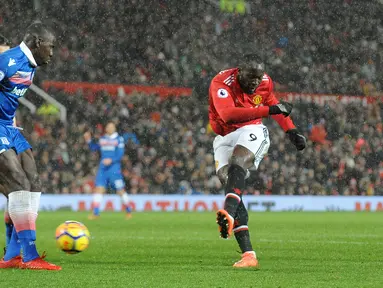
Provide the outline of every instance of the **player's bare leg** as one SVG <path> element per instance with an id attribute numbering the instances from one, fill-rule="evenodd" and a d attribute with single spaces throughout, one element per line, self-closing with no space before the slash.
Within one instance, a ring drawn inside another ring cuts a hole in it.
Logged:
<path id="1" fill-rule="evenodd" d="M 37 171 L 36 163 L 33 154 L 33 150 L 29 149 L 20 154 L 20 161 L 23 169 L 30 183 L 31 187 L 31 193 L 32 207 L 35 207 L 36 211 L 36 220 L 37 218 L 37 214 L 39 207 L 40 203 L 40 199 L 42 188 L 41 181 Z M 43 260 L 45 257 L 45 253 L 44 251 L 43 256 L 39 257 L 34 260 L 27 262 L 23 261 L 21 269 L 38 270 L 61 270 L 61 267 L 45 261 Z"/>
<path id="2" fill-rule="evenodd" d="M 22 167 L 31 185 L 31 192 L 37 192 L 41 193 L 41 182 L 37 172 L 37 170 L 34 159 L 32 149 L 28 149 L 20 154 L 19 157 Z M 6 228 L 6 248 L 11 240 L 13 228 L 14 227 L 13 222 L 9 214 L 8 207 L 8 198 L 4 213 L 4 220 Z M 6 195 L 5 189 L 0 185 L 0 193 Z"/>
<path id="3" fill-rule="evenodd" d="M 42 187 L 40 178 L 38 174 L 36 165 L 32 150 L 31 149 L 27 149 L 27 150 L 20 154 L 20 161 L 23 169 L 30 183 L 31 187 L 31 192 L 40 192 L 42 191 Z"/>
<path id="4" fill-rule="evenodd" d="M 9 201 L 9 213 L 14 225 L 11 239 L 6 253 L 0 263 L 0 268 L 15 268 L 39 270 L 61 270 L 61 267 L 44 261 L 39 255 L 35 246 L 36 234 L 36 223 L 41 192 L 31 192 L 31 184 L 14 150 L 8 150 L 0 154 L 0 179 L 5 191 L 12 191 L 7 194 Z M 29 172 L 33 175 L 37 175 L 37 171 L 32 152 L 30 150 L 29 153 L 25 153 L 25 165 L 30 169 Z M 18 261 L 21 248 L 23 251 L 23 256 L 22 261 Z"/>
<path id="5" fill-rule="evenodd" d="M 227 166 L 223 166 L 217 173 L 218 178 L 219 178 L 221 183 L 225 186 L 227 182 L 228 176 L 228 169 L 229 165 L 225 165 Z M 247 168 L 246 173 L 245 180 L 249 178 L 251 174 L 250 170 L 248 169 Z"/>
<path id="6" fill-rule="evenodd" d="M 117 193 L 121 198 L 121 200 L 124 206 L 126 215 L 125 214 L 125 218 L 128 220 L 131 219 L 132 216 L 131 211 L 132 213 L 131 208 L 129 202 L 129 197 L 125 189 L 120 189 L 116 191 L 118 192 Z"/>
<path id="7" fill-rule="evenodd" d="M 32 204 L 32 208 L 36 211 L 36 220 L 40 203 L 40 197 L 42 192 L 42 186 L 40 178 L 37 171 L 36 163 L 34 158 L 32 149 L 28 149 L 19 155 L 21 165 L 30 183 L 31 199 Z M 24 261 L 21 268 L 23 269 L 38 270 L 61 270 L 61 267 L 42 260 L 46 257 L 44 255 L 33 260 L 28 262 Z"/>
<path id="8" fill-rule="evenodd" d="M 219 210 L 217 213 L 217 224 L 219 225 L 221 238 L 228 238 L 233 231 L 242 252 L 242 259 L 234 264 L 235 268 L 251 267 L 258 268 L 259 266 L 255 253 L 253 250 L 247 225 L 248 221 L 248 215 L 247 210 L 242 201 L 242 191 L 245 186 L 246 170 L 250 168 L 254 162 L 254 154 L 249 150 L 243 146 L 237 145 L 234 149 L 232 156 L 229 161 L 229 164 L 221 168 L 217 173 L 220 180 L 225 187 L 226 195 L 224 209 Z"/>
<path id="9" fill-rule="evenodd" d="M 13 150 L 9 150 L 0 154 L 0 179 L 3 189 L 3 193 L 8 199 L 8 212 L 12 218 L 13 209 L 17 213 L 18 210 L 24 210 L 20 207 L 13 208 L 15 200 L 19 200 L 12 197 L 19 194 L 19 191 L 26 191 L 30 190 L 30 185 L 23 171 L 16 154 Z M 10 242 L 8 243 L 6 252 L 0 263 L 0 269 L 9 268 L 20 268 L 22 263 L 20 256 L 21 247 L 15 227 L 12 230 Z M 6 191 L 17 191 L 12 193 Z M 27 202 L 25 206 L 29 206 Z M 29 212 L 27 210 L 25 214 Z"/>
<path id="10" fill-rule="evenodd" d="M 101 186 L 97 186 L 95 189 L 93 196 L 92 207 L 92 212 L 88 217 L 89 220 L 95 220 L 99 218 L 100 216 L 100 207 L 102 202 L 103 196 L 104 195 L 106 190 L 105 187 Z"/>

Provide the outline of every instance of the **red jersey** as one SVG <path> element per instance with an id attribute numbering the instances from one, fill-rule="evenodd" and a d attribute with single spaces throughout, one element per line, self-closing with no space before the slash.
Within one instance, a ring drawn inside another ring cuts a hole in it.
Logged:
<path id="1" fill-rule="evenodd" d="M 235 68 L 222 71 L 214 77 L 211 83 L 209 91 L 209 119 L 211 127 L 215 133 L 223 136 L 234 131 L 243 126 L 262 123 L 262 117 L 268 117 L 269 110 L 261 107 L 275 105 L 279 103 L 273 92 L 273 86 L 272 79 L 265 73 L 261 83 L 256 89 L 254 93 L 250 95 L 244 93 L 240 87 L 237 78 L 238 68 Z M 291 118 L 283 115 L 272 115 L 284 131 L 295 128 Z M 233 113 L 249 112 L 241 109 L 233 109 L 233 107 L 252 108 L 255 112 L 249 117 L 244 116 L 244 121 L 233 120 Z"/>

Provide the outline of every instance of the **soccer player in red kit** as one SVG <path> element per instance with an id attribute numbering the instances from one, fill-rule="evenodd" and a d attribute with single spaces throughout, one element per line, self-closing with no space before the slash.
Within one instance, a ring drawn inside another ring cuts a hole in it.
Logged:
<path id="1" fill-rule="evenodd" d="M 262 63 L 250 61 L 238 68 L 230 69 L 222 71 L 212 79 L 209 91 L 209 119 L 212 128 L 217 135 L 213 144 L 217 175 L 225 186 L 225 196 L 224 209 L 217 211 L 217 225 L 218 223 L 221 238 L 229 238 L 233 232 L 242 251 L 242 259 L 233 265 L 238 268 L 247 267 L 259 268 L 259 264 L 251 243 L 248 228 L 248 215 L 247 210 L 242 200 L 242 192 L 245 187 L 245 181 L 246 173 L 249 168 L 257 169 L 260 162 L 269 149 L 270 141 L 267 127 L 262 124 L 262 118 L 271 116 L 287 134 L 298 150 L 303 150 L 306 145 L 306 138 L 299 133 L 289 115 L 292 110 L 292 104 L 277 100 L 273 92 L 273 85 L 272 80 L 264 71 Z"/>

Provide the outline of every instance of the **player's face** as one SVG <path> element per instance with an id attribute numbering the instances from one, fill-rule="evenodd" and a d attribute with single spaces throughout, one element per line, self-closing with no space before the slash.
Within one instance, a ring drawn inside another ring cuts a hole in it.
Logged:
<path id="1" fill-rule="evenodd" d="M 0 45 L 0 54 L 10 49 L 10 46 L 6 45 Z"/>
<path id="2" fill-rule="evenodd" d="M 55 38 L 52 34 L 48 33 L 45 37 L 42 37 L 38 39 L 38 45 L 36 53 L 38 55 L 34 55 L 36 62 L 39 66 L 43 65 L 48 64 L 53 56 L 53 51 L 55 43 Z"/>
<path id="3" fill-rule="evenodd" d="M 258 86 L 261 84 L 262 78 L 264 74 L 264 73 L 263 69 L 251 68 L 243 68 L 239 70 L 238 76 L 238 80 L 241 87 L 243 91 L 247 94 L 253 94 Z"/>
<path id="4" fill-rule="evenodd" d="M 108 123 L 106 127 L 105 128 L 105 132 L 109 135 L 114 134 L 112 133 L 116 132 L 116 128 L 114 124 L 115 123 Z"/>

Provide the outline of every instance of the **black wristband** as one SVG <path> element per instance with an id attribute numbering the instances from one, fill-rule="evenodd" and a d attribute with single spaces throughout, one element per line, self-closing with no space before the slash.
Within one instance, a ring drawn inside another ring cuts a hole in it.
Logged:
<path id="1" fill-rule="evenodd" d="M 274 105 L 273 106 L 269 106 L 269 115 L 272 115 L 281 114 L 281 112 L 279 108 L 280 107 L 278 107 Z"/>

